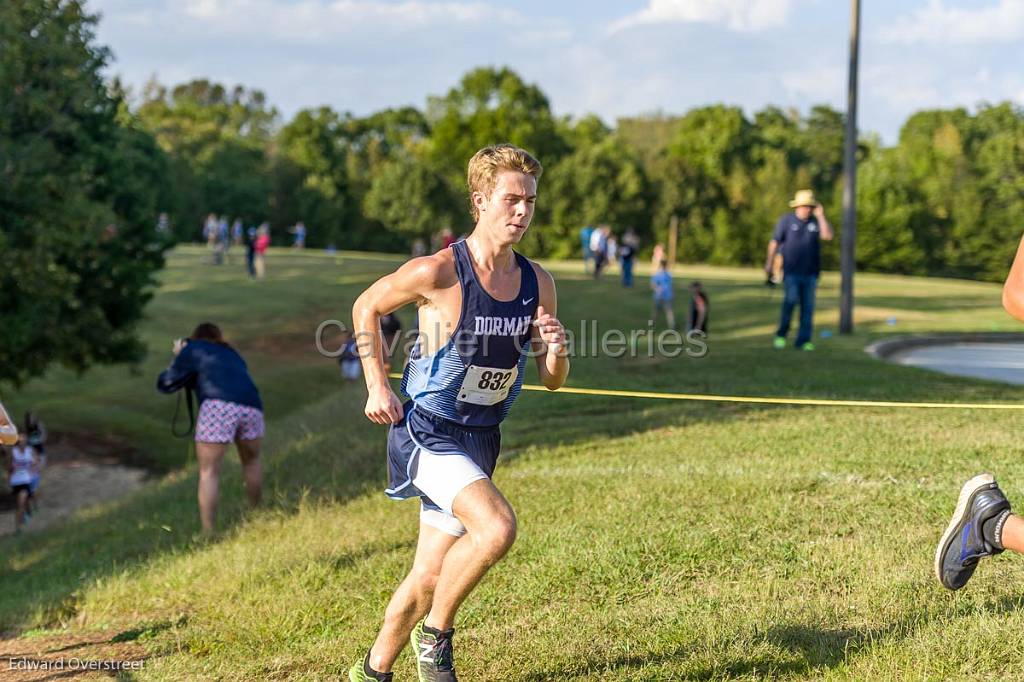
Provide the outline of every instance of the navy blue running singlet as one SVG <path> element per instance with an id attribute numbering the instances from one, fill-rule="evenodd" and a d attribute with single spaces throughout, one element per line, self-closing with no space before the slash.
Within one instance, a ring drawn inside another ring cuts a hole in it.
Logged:
<path id="1" fill-rule="evenodd" d="M 526 258 L 514 252 L 521 273 L 520 290 L 511 301 L 496 301 L 483 287 L 476 276 L 466 242 L 453 243 L 455 265 L 462 292 L 462 307 L 459 321 L 448 343 L 432 356 L 422 357 L 419 340 L 412 350 L 403 375 L 401 390 L 413 400 L 417 409 L 463 426 L 496 426 L 506 417 L 521 388 L 539 294 L 536 272 Z"/>

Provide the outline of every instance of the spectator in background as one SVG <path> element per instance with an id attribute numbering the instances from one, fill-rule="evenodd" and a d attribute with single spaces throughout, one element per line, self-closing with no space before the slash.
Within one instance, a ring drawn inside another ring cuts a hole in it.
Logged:
<path id="1" fill-rule="evenodd" d="M 668 328 L 675 329 L 675 324 L 673 304 L 674 295 L 673 288 L 673 280 L 671 274 L 668 270 L 668 261 L 662 260 L 659 264 L 658 269 L 651 279 L 651 287 L 653 291 L 653 310 L 650 323 L 652 325 L 656 324 L 659 310 L 664 312 Z"/>
<path id="2" fill-rule="evenodd" d="M 230 444 L 234 442 L 241 461 L 245 490 L 250 506 L 256 507 L 261 501 L 262 479 L 260 452 L 265 427 L 260 394 L 248 372 L 247 366 L 241 355 L 224 340 L 221 331 L 215 324 L 205 322 L 198 325 L 188 339 L 177 339 L 173 346 L 175 358 L 170 367 L 159 375 L 156 388 L 162 393 L 171 393 L 182 389 L 195 390 L 200 405 L 195 431 L 196 451 L 199 467 L 198 500 L 203 532 L 213 532 L 219 496 L 219 475 L 224 456 Z"/>
<path id="3" fill-rule="evenodd" d="M 580 232 L 581 248 L 583 256 L 585 274 L 589 274 L 593 256 L 590 245 L 590 240 L 595 228 L 589 225 L 581 228 Z"/>
<path id="4" fill-rule="evenodd" d="M 28 445 L 34 449 L 38 459 L 36 473 L 30 485 L 31 510 L 34 512 L 38 505 L 39 496 L 38 489 L 41 477 L 40 473 L 46 464 L 45 446 L 46 432 L 44 425 L 35 413 L 30 411 L 25 413 L 24 422 L 24 431 Z"/>
<path id="5" fill-rule="evenodd" d="M 618 242 L 614 232 L 613 234 L 609 228 L 606 239 L 606 264 L 611 265 L 619 262 Z"/>
<path id="6" fill-rule="evenodd" d="M 231 234 L 231 241 L 234 246 L 241 246 L 243 242 L 243 230 L 244 232 L 243 221 L 240 219 L 236 219 L 232 225 Z"/>
<path id="7" fill-rule="evenodd" d="M 446 249 L 450 247 L 452 243 L 456 241 L 453 231 L 449 228 L 445 227 L 442 231 L 441 236 L 441 248 Z"/>
<path id="8" fill-rule="evenodd" d="M 639 239 L 631 226 L 624 233 L 619 251 L 622 275 L 622 285 L 627 288 L 633 287 L 633 271 L 635 258 L 639 247 Z"/>
<path id="9" fill-rule="evenodd" d="M 690 291 L 691 295 L 690 300 L 689 323 L 688 331 L 699 331 L 706 335 L 708 331 L 708 324 L 709 302 L 707 295 L 704 291 L 700 281 L 693 281 L 690 286 Z"/>
<path id="10" fill-rule="evenodd" d="M 218 223 L 216 214 L 210 213 L 207 217 L 203 229 L 203 237 L 211 254 L 211 261 L 213 258 L 213 254 L 216 245 L 217 227 Z"/>
<path id="11" fill-rule="evenodd" d="M 223 263 L 229 237 L 229 223 L 227 215 L 222 215 L 216 225 L 213 248 L 213 264 L 218 265 Z"/>
<path id="12" fill-rule="evenodd" d="M 768 246 L 765 270 L 770 279 L 776 253 L 781 251 L 783 258 L 783 275 L 784 295 L 779 324 L 773 344 L 776 349 L 784 349 L 794 308 L 800 304 L 800 324 L 794 347 L 807 351 L 814 351 L 812 340 L 816 289 L 820 270 L 820 240 L 830 241 L 833 237 L 833 229 L 825 216 L 823 207 L 816 200 L 811 190 L 798 190 L 789 205 L 794 211 L 780 217 Z"/>
<path id="13" fill-rule="evenodd" d="M 357 380 L 362 376 L 361 361 L 356 341 L 354 337 L 350 331 L 344 330 L 342 333 L 342 351 L 338 360 L 341 373 L 344 380 L 349 381 Z"/>
<path id="14" fill-rule="evenodd" d="M 166 212 L 159 212 L 156 228 L 157 232 L 162 235 L 166 235 L 170 230 L 169 217 Z"/>
<path id="15" fill-rule="evenodd" d="M 394 312 L 380 316 L 380 323 L 384 345 L 385 363 L 385 371 L 391 371 L 391 359 L 393 358 L 396 348 L 396 340 L 402 329 L 402 324 Z"/>
<path id="16" fill-rule="evenodd" d="M 651 262 L 652 268 L 657 269 L 662 261 L 667 260 L 666 251 L 664 245 L 660 243 L 656 243 L 653 249 Z"/>
<path id="17" fill-rule="evenodd" d="M 256 227 L 249 227 L 245 234 L 246 258 L 247 270 L 249 275 L 253 280 L 256 276 L 255 263 L 255 245 L 258 231 Z"/>
<path id="18" fill-rule="evenodd" d="M 29 518 L 29 501 L 32 495 L 31 481 L 39 475 L 39 464 L 37 455 L 34 450 L 27 442 L 26 434 L 20 433 L 16 444 L 11 449 L 7 463 L 8 481 L 16 501 L 15 529 L 16 533 L 21 533 L 25 523 Z"/>
<path id="19" fill-rule="evenodd" d="M 256 238 L 254 244 L 254 270 L 256 279 L 261 280 L 265 278 L 265 263 L 266 253 L 271 241 L 269 224 L 265 222 L 258 228 Z"/>
<path id="20" fill-rule="evenodd" d="M 594 263 L 593 279 L 599 279 L 601 275 L 607 259 L 607 239 L 610 229 L 608 226 L 603 225 L 597 227 L 592 233 L 589 245 Z"/>
<path id="21" fill-rule="evenodd" d="M 427 252 L 427 246 L 425 240 L 419 237 L 412 242 L 411 254 L 413 258 L 425 256 Z"/>
<path id="22" fill-rule="evenodd" d="M 302 249 L 305 247 L 305 243 L 307 232 L 306 227 L 303 222 L 299 221 L 293 228 L 294 236 L 293 248 Z"/>

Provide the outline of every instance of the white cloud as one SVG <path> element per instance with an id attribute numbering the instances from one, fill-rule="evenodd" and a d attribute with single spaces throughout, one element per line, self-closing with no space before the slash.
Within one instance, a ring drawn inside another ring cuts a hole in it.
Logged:
<path id="1" fill-rule="evenodd" d="M 609 28 L 609 33 L 640 25 L 670 22 L 707 23 L 722 25 L 732 30 L 745 32 L 758 31 L 784 25 L 794 4 L 794 0 L 648 0 L 648 6 L 641 11 L 614 22 Z"/>
<path id="2" fill-rule="evenodd" d="M 490 6 L 482 2 L 407 0 L 385 4 L 376 0 L 298 0 L 291 2 L 276 0 L 190 0 L 153 3 L 144 7 L 119 5 L 119 0 L 97 0 L 93 4 L 106 14 L 108 21 L 162 26 L 167 31 L 183 31 L 211 36 L 246 38 L 263 43 L 276 40 L 313 44 L 326 44 L 336 40 L 373 34 L 398 34 L 445 29 L 474 28 L 485 31 L 489 26 L 525 25 L 525 19 L 513 11 Z"/>
<path id="3" fill-rule="evenodd" d="M 1024 39 L 1024 2 L 1020 0 L 1000 0 L 982 7 L 955 7 L 947 4 L 946 0 L 929 0 L 928 4 L 908 14 L 896 18 L 882 33 L 882 39 L 888 42 L 903 44 L 961 45 L 1003 43 Z"/>

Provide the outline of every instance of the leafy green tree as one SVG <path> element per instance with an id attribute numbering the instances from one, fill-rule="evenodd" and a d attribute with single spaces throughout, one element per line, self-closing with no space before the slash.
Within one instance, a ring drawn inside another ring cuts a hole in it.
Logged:
<path id="1" fill-rule="evenodd" d="M 272 219 L 275 224 L 288 225 L 300 221 L 306 223 L 310 230 L 308 245 L 339 244 L 350 215 L 347 164 L 348 151 L 342 130 L 347 120 L 329 108 L 322 107 L 316 110 L 302 110 L 282 129 L 277 137 L 275 165 L 275 186 Z"/>
<path id="2" fill-rule="evenodd" d="M 471 70 L 444 98 L 433 97 L 428 100 L 427 117 L 430 126 L 429 159 L 444 172 L 453 186 L 465 185 L 466 165 L 473 154 L 482 147 L 499 142 L 508 142 L 526 149 L 546 166 L 551 166 L 570 149 L 560 134 L 558 123 L 551 112 L 548 99 L 536 85 L 527 84 L 509 68 L 488 68 Z"/>
<path id="3" fill-rule="evenodd" d="M 367 216 L 390 229 L 412 237 L 428 238 L 434 233 L 446 227 L 460 232 L 470 227 L 467 201 L 461 201 L 444 177 L 427 163 L 412 155 L 401 155 L 385 165 L 375 176 L 364 201 L 364 209 Z"/>
<path id="4" fill-rule="evenodd" d="M 155 271 L 162 266 L 166 245 L 154 232 L 166 159 L 151 137 L 136 124 L 117 92 L 110 92 L 101 77 L 109 52 L 94 43 L 95 19 L 75 0 L 24 0 L 0 5 L 0 249 L 4 254 L 4 266 L 0 271 L 0 307 L 4 312 L 0 350 L 0 380 L 19 382 L 43 372 L 54 361 L 81 371 L 94 364 L 139 360 L 144 351 L 135 327 L 149 298 Z"/>
<path id="5" fill-rule="evenodd" d="M 541 202 L 547 205 L 550 217 L 550 225 L 541 225 L 531 230 L 524 244 L 524 250 L 552 257 L 578 256 L 578 233 L 582 226 L 609 223 L 617 232 L 631 226 L 642 234 L 648 234 L 649 220 L 646 209 L 648 194 L 647 182 L 639 162 L 626 147 L 612 137 L 606 137 L 602 142 L 581 147 L 574 153 L 562 159 L 544 176 L 539 192 Z"/>
<path id="6" fill-rule="evenodd" d="M 183 202 L 176 207 L 175 220 L 181 238 L 199 237 L 204 216 L 209 212 L 241 218 L 249 224 L 267 219 L 272 186 L 268 152 L 278 116 L 276 109 L 269 107 L 262 92 L 237 86 L 230 90 L 221 85 L 204 80 L 196 80 L 169 89 L 151 82 L 145 90 L 138 114 L 144 125 L 156 138 L 161 147 L 173 157 L 173 177 Z"/>

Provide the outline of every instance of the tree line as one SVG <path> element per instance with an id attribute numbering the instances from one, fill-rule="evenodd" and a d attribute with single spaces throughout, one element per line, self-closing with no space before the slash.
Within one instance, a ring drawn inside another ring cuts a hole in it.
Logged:
<path id="1" fill-rule="evenodd" d="M 673 215 L 680 221 L 679 260 L 734 265 L 760 265 L 771 229 L 796 188 L 814 188 L 839 231 L 844 113 L 822 105 L 803 113 L 770 106 L 749 116 L 737 107 L 711 104 L 679 115 L 655 114 L 621 118 L 612 127 L 596 116 L 556 117 L 546 93 L 508 68 L 477 68 L 465 74 L 447 93 L 429 97 L 423 107 L 390 108 L 362 117 L 324 107 L 302 110 L 286 121 L 260 90 L 197 80 L 170 88 L 153 82 L 134 95 L 102 75 L 111 54 L 95 40 L 96 17 L 85 12 L 81 0 L 24 0 L 0 5 L 0 242 L 6 261 L 0 272 L 0 304 L 5 312 L 4 344 L 0 345 L 0 379 L 23 379 L 56 360 L 73 367 L 138 357 L 142 350 L 133 332 L 169 245 L 200 239 L 203 219 L 210 211 L 253 225 L 268 220 L 283 241 L 283 228 L 301 220 L 310 228 L 307 245 L 397 251 L 448 226 L 457 234 L 472 229 L 465 187 L 465 163 L 478 147 L 507 140 L 531 150 L 545 166 L 534 225 L 521 246 L 526 255 L 578 256 L 580 227 L 601 223 L 637 230 L 646 250 L 665 238 Z M 1006 273 L 1024 220 L 1024 110 L 1005 102 L 978 108 L 922 111 L 909 117 L 892 147 L 869 135 L 859 141 L 857 266 L 862 270 L 998 280 Z M 823 249 L 824 267 L 838 266 L 838 247 Z M 168 212 L 171 231 L 164 235 L 155 229 L 158 213 Z"/>
<path id="2" fill-rule="evenodd" d="M 445 94 L 428 98 L 424 108 L 386 109 L 361 118 L 326 107 L 302 110 L 285 123 L 260 91 L 196 80 L 170 89 L 151 83 L 131 111 L 136 124 L 153 136 L 170 166 L 166 200 L 179 239 L 194 239 L 207 210 L 283 227 L 302 219 L 310 228 L 309 245 L 359 249 L 405 250 L 411 241 L 449 227 L 458 234 L 471 229 L 465 185 L 465 163 L 477 148 L 498 141 L 511 141 L 532 151 L 546 167 L 533 228 L 521 245 L 526 254 L 567 257 L 579 254 L 579 229 L 588 224 L 607 223 L 617 230 L 634 227 L 648 248 L 665 239 L 672 215 L 680 220 L 680 260 L 733 265 L 760 264 L 771 229 L 796 188 L 814 188 L 840 231 L 844 113 L 819 105 L 804 113 L 770 106 L 749 116 L 737 107 L 712 104 L 677 116 L 661 114 L 618 119 L 613 128 L 595 116 L 557 117 L 545 93 L 506 67 L 471 70 Z M 1024 111 L 1008 102 L 970 112 L 965 109 L 921 111 L 905 122 L 895 145 L 885 146 L 873 135 L 859 142 L 858 268 L 878 272 L 1000 279 L 1011 261 L 1024 214 Z M 838 267 L 838 247 L 824 250 L 825 267 Z"/>

